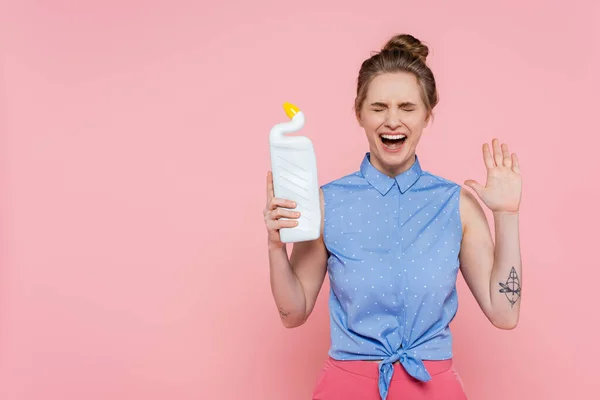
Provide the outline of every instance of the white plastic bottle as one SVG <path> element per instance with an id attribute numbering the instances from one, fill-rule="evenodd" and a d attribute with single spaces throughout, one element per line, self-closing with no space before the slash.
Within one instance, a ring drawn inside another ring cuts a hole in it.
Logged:
<path id="1" fill-rule="evenodd" d="M 311 140 L 304 136 L 286 136 L 287 133 L 293 133 L 299 131 L 305 124 L 305 114 L 292 104 L 284 103 L 283 107 L 291 121 L 274 125 L 270 132 L 270 145 L 271 165 L 273 176 L 274 193 L 275 197 L 296 201 L 295 211 L 301 212 L 297 227 L 280 229 L 280 238 L 282 242 L 289 243 L 313 240 L 319 238 L 321 229 L 321 211 L 316 159 L 314 148 Z"/>

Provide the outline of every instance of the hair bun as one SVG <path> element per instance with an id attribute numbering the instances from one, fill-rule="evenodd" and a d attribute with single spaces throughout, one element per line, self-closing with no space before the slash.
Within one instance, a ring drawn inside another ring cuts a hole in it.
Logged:
<path id="1" fill-rule="evenodd" d="M 415 57 L 420 59 L 424 63 L 429 53 L 429 50 L 427 46 L 423 44 L 420 40 L 409 34 L 401 34 L 392 37 L 385 45 L 381 51 L 390 51 L 395 49 L 407 51 Z"/>

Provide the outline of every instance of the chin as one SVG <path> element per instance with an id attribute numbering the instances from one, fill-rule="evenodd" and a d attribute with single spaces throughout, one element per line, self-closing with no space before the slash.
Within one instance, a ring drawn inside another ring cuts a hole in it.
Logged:
<path id="1" fill-rule="evenodd" d="M 412 160 L 412 153 L 407 145 L 403 145 L 392 149 L 388 148 L 380 142 L 376 147 L 377 152 L 376 155 L 377 160 L 376 163 L 382 164 L 381 166 L 391 174 L 396 175 L 401 171 L 405 169 L 404 167 L 406 163 Z"/>

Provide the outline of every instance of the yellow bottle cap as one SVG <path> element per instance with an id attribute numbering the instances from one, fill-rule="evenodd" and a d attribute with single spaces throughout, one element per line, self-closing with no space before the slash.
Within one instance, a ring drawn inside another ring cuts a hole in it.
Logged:
<path id="1" fill-rule="evenodd" d="M 290 103 L 286 102 L 285 102 L 283 106 L 285 111 L 286 115 L 291 119 L 300 111 L 298 107 Z"/>

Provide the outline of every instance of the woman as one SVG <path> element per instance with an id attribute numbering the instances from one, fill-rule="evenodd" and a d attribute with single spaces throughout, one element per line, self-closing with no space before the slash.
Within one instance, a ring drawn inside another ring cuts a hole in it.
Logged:
<path id="1" fill-rule="evenodd" d="M 329 300 L 331 331 L 331 347 L 312 399 L 466 399 L 460 380 L 452 365 L 452 338 L 449 326 L 457 311 L 456 279 L 459 269 L 483 312 L 493 325 L 501 329 L 513 329 L 519 320 L 521 267 L 518 222 L 521 182 L 517 157 L 495 139 L 481 149 L 488 177 L 485 186 L 471 180 L 464 182 L 494 214 L 496 241 L 494 245 L 486 217 L 476 197 L 459 185 L 422 169 L 415 149 L 438 101 L 435 79 L 426 62 L 428 48 L 413 36 L 404 34 L 391 38 L 381 51 L 363 62 L 359 75 L 355 108 L 357 120 L 367 136 L 369 149 L 356 172 L 321 186 L 322 232 L 320 239 L 295 244 L 290 259 L 278 233 L 280 228 L 296 226 L 299 215 L 292 200 L 273 198 L 272 173 L 267 174 L 267 205 L 264 212 L 268 235 L 271 287 L 283 324 L 290 328 L 303 324 L 311 314 L 326 273 L 329 272 L 331 288 Z"/>

